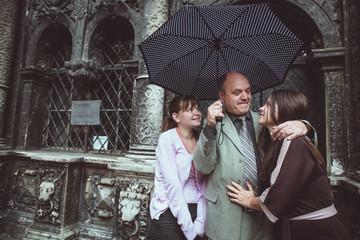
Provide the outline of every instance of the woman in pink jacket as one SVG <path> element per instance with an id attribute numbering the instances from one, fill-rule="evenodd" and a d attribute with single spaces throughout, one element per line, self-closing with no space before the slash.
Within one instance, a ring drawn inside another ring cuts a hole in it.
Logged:
<path id="1" fill-rule="evenodd" d="M 154 192 L 150 205 L 150 212 L 151 218 L 148 228 L 148 239 L 152 240 L 171 239 L 193 239 L 203 237 L 205 229 L 206 201 L 203 195 L 206 185 L 206 179 L 197 173 L 192 163 L 193 155 L 199 135 L 195 128 L 201 125 L 201 114 L 198 108 L 198 101 L 192 96 L 185 96 L 177 96 L 170 103 L 168 115 L 163 124 L 163 132 L 160 136 L 156 150 L 156 156 L 157 160 L 155 169 Z"/>

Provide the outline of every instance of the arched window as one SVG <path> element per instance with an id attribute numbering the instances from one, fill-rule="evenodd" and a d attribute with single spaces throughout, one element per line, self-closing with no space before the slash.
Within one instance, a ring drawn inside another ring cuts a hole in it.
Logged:
<path id="1" fill-rule="evenodd" d="M 111 18 L 103 21 L 95 30 L 90 43 L 89 58 L 101 64 L 103 72 L 99 86 L 94 93 L 96 99 L 101 100 L 101 109 L 100 118 L 101 124 L 92 128 L 92 144 L 96 142 L 101 144 L 99 151 L 127 151 L 129 148 L 132 99 L 134 73 L 137 73 L 137 65 L 133 65 L 132 61 L 134 48 L 134 34 L 133 29 L 129 22 L 123 18 Z"/>
<path id="2" fill-rule="evenodd" d="M 46 125 L 44 129 L 43 147 L 57 150 L 67 150 L 91 152 L 124 153 L 129 149 L 133 82 L 134 76 L 137 72 L 137 65 L 132 62 L 134 46 L 134 35 L 133 28 L 125 18 L 110 18 L 101 22 L 95 29 L 89 43 L 88 59 L 74 59 L 70 61 L 71 37 L 67 31 L 60 28 L 51 28 L 43 33 L 42 38 L 51 45 L 51 52 L 47 62 L 51 62 L 50 73 L 54 75 L 55 79 L 49 93 L 47 105 Z M 100 125 L 71 125 L 72 101 L 98 100 L 100 104 Z M 69 76 L 68 72 L 73 73 Z"/>
<path id="3" fill-rule="evenodd" d="M 70 128 L 70 112 L 71 104 L 74 88 L 72 81 L 68 75 L 64 65 L 66 61 L 69 61 L 71 57 L 71 36 L 67 29 L 57 25 L 53 25 L 46 29 L 42 34 L 37 45 L 35 61 L 38 69 L 49 72 L 54 76 L 50 89 L 49 89 L 46 107 L 45 125 L 43 133 L 43 146 L 46 147 L 59 149 L 62 148 L 67 148 L 72 145 L 69 138 Z"/>

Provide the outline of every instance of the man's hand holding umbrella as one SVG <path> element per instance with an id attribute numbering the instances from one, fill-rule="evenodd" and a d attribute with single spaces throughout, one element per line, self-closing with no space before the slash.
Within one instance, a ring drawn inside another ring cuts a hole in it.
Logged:
<path id="1" fill-rule="evenodd" d="M 207 116 L 207 124 L 210 126 L 215 128 L 217 123 L 216 118 L 218 117 L 223 118 L 224 116 L 223 112 L 222 111 L 223 105 L 219 99 L 218 101 L 216 101 L 208 107 Z"/>

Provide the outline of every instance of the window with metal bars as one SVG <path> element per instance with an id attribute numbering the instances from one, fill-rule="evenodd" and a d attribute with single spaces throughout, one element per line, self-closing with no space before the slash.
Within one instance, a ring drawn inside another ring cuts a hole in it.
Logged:
<path id="1" fill-rule="evenodd" d="M 57 34 L 50 32 L 44 38 L 51 44 L 51 67 L 50 72 L 55 76 L 49 91 L 46 110 L 46 123 L 43 134 L 43 147 L 48 149 L 59 150 L 105 153 L 126 153 L 129 148 L 133 81 L 137 65 L 131 61 L 133 49 L 133 29 L 123 21 L 112 20 L 99 25 L 95 32 L 90 44 L 89 62 L 96 62 L 100 71 L 99 77 L 95 84 L 86 78 L 78 80 L 74 76 L 70 77 L 64 63 L 70 60 L 71 39 L 67 33 L 59 33 L 57 28 Z M 72 100 L 100 100 L 100 125 L 71 125 Z M 116 27 L 120 30 L 114 33 Z M 83 67 L 86 71 L 87 66 Z"/>

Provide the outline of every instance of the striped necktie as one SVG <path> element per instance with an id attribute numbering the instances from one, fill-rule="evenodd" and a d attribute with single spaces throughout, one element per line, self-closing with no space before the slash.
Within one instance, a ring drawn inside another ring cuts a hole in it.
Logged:
<path id="1" fill-rule="evenodd" d="M 255 153 L 252 140 L 247 128 L 245 120 L 245 116 L 243 116 L 238 118 L 241 122 L 241 126 L 239 134 L 240 140 L 242 144 L 243 152 L 245 158 L 243 183 L 245 187 L 245 189 L 247 189 L 246 184 L 247 180 L 251 184 L 254 190 L 255 194 L 257 194 L 258 190 L 257 170 Z"/>

